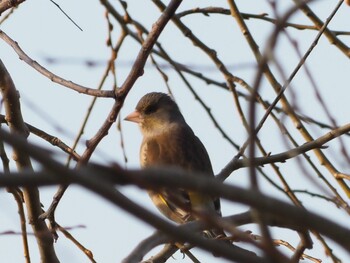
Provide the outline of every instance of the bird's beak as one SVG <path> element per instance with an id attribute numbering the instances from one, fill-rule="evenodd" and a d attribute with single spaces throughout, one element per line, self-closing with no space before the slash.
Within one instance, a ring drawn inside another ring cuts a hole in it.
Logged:
<path id="1" fill-rule="evenodd" d="M 142 120 L 141 114 L 136 110 L 135 111 L 126 116 L 124 119 L 125 120 L 137 123 L 140 123 Z"/>

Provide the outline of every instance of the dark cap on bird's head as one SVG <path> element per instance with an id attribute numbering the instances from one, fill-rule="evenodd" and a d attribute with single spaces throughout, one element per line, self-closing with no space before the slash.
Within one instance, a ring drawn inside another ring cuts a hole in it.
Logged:
<path id="1" fill-rule="evenodd" d="M 164 93 L 158 92 L 152 92 L 143 96 L 140 100 L 136 106 L 136 110 L 127 116 L 125 119 L 126 120 L 138 123 L 145 128 L 151 126 L 158 127 L 160 124 L 172 122 L 178 120 L 183 120 L 183 117 L 180 111 L 178 106 L 172 98 L 168 95 Z"/>
<path id="2" fill-rule="evenodd" d="M 178 106 L 170 96 L 164 93 L 158 92 L 152 92 L 143 96 L 138 103 L 136 107 L 136 110 L 142 111 L 146 111 L 151 109 L 150 107 L 158 106 L 162 105 L 166 105 L 177 108 L 178 110 Z"/>

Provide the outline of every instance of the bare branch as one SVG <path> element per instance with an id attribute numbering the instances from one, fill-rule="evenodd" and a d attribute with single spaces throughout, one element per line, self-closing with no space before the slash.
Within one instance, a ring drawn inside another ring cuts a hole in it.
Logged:
<path id="1" fill-rule="evenodd" d="M 77 167 L 88 162 L 92 154 L 103 138 L 107 135 L 110 128 L 114 122 L 115 122 L 121 108 L 128 93 L 131 89 L 136 81 L 143 73 L 143 68 L 152 49 L 160 34 L 182 1 L 180 0 L 172 0 L 169 4 L 167 8 L 154 25 L 150 33 L 142 46 L 142 47 L 129 74 L 120 89 L 115 90 L 116 100 L 107 118 L 98 131 L 87 143 L 87 147 L 79 161 Z M 57 206 L 67 187 L 67 185 L 62 185 L 56 194 L 52 203 L 46 213 L 42 214 L 41 217 L 43 219 L 48 218 L 54 228 L 55 225 L 54 213 Z M 101 0 L 102 3 L 108 3 L 108 0 Z M 120 40 L 123 41 L 124 37 Z M 84 128 L 83 124 L 82 128 Z"/>
<path id="2" fill-rule="evenodd" d="M 45 223 L 38 219 L 42 211 L 41 206 L 38 188 L 33 187 L 23 189 L 24 199 L 28 215 L 28 220 L 32 227 L 38 244 L 42 262 L 50 262 L 54 263 L 59 261 L 55 253 L 52 236 Z M 28 130 L 24 123 L 21 112 L 18 93 L 10 76 L 1 60 L 0 61 L 0 90 L 2 94 L 6 113 L 6 119 L 8 123 L 12 134 L 21 138 L 25 142 L 28 135 Z M 20 148 L 22 147 L 13 146 L 14 156 L 18 170 L 22 171 L 24 170 L 33 171 L 33 170 L 29 155 Z"/>
<path id="3" fill-rule="evenodd" d="M 162 169 L 164 168 L 128 171 L 117 168 L 94 166 L 83 168 L 76 170 L 70 170 L 52 160 L 48 163 L 44 152 L 21 140 L 17 140 L 0 130 L 0 134 L 6 142 L 17 146 L 22 145 L 24 150 L 30 152 L 32 157 L 39 161 L 46 162 L 51 174 L 56 175 L 49 179 L 44 176 L 37 175 L 18 176 L 14 175 L 10 176 L 0 176 L 0 185 L 16 181 L 20 185 L 34 182 L 27 179 L 26 177 L 30 177 L 40 184 L 40 181 L 47 183 L 51 180 L 51 183 L 73 182 L 81 185 L 97 193 L 126 210 L 133 213 L 147 222 L 150 218 L 156 219 L 136 204 L 132 204 L 115 192 L 115 188 L 111 186 L 111 182 L 124 185 L 127 184 L 134 184 L 140 187 L 150 189 L 161 187 L 171 187 L 191 189 L 196 191 L 209 193 L 215 195 L 220 195 L 229 200 L 242 203 L 251 206 L 264 212 L 267 220 L 273 224 L 284 225 L 294 229 L 313 229 L 334 240 L 348 251 L 350 251 L 349 243 L 347 241 L 350 231 L 346 228 L 339 225 L 325 218 L 305 210 L 285 203 L 273 198 L 252 191 L 229 185 L 222 184 L 215 179 L 194 174 L 189 174 L 177 169 Z M 245 215 L 238 218 L 237 224 L 241 224 L 248 223 L 250 219 Z M 169 232 L 163 228 L 164 224 L 157 220 L 163 231 Z M 172 233 L 170 234 L 178 237 L 182 235 L 182 231 L 179 235 Z M 188 225 L 195 224 L 199 224 L 191 221 Z M 176 230 L 180 233 L 179 226 Z M 17 179 L 23 179 L 22 183 Z M 171 230 L 174 225 L 170 225 Z M 138 208 L 142 210 L 133 210 Z"/>
<path id="4" fill-rule="evenodd" d="M 87 142 L 88 147 L 83 154 L 81 160 L 84 163 L 88 161 L 92 154 L 95 149 L 101 140 L 107 135 L 108 131 L 113 123 L 115 122 L 121 108 L 127 95 L 132 88 L 137 79 L 143 74 L 143 68 L 150 53 L 161 32 L 174 14 L 179 5 L 181 4 L 182 0 L 172 0 L 166 9 L 160 17 L 154 24 L 152 30 L 143 44 L 140 50 L 133 66 L 129 74 L 120 88 L 116 92 L 116 101 L 111 110 L 106 120 L 92 139 Z M 108 0 L 101 0 L 101 2 L 105 4 L 108 9 Z"/>
<path id="5" fill-rule="evenodd" d="M 4 40 L 8 44 L 11 46 L 18 55 L 20 59 L 27 63 L 28 65 L 32 67 L 40 73 L 54 82 L 71 89 L 79 93 L 97 97 L 106 97 L 113 98 L 114 96 L 113 91 L 108 91 L 98 90 L 82 86 L 71 81 L 66 80 L 51 72 L 42 66 L 36 61 L 30 58 L 20 47 L 17 42 L 13 40 L 4 32 L 0 29 L 0 38 Z"/>
<path id="6" fill-rule="evenodd" d="M 57 137 L 49 134 L 42 130 L 32 125 L 25 122 L 24 123 L 30 132 L 50 143 L 51 145 L 56 146 L 62 150 L 70 156 L 75 160 L 78 161 L 80 157 L 75 151 Z M 8 123 L 5 116 L 1 114 L 0 115 L 0 123 L 4 123 L 8 124 Z"/>
<path id="7" fill-rule="evenodd" d="M 325 35 L 331 44 L 336 46 L 341 52 L 348 57 L 350 57 L 350 48 L 333 33 L 327 28 L 326 28 L 324 32 Z M 318 29 L 320 29 L 324 26 L 324 22 L 311 10 L 309 6 L 305 4 L 306 5 L 300 5 L 300 9 L 305 15 L 307 17 L 311 20 Z M 296 4 L 300 4 L 302 0 L 293 0 Z M 343 0 L 339 2 L 341 2 L 340 5 L 343 1 Z"/>
<path id="8" fill-rule="evenodd" d="M 194 8 L 190 10 L 186 10 L 178 13 L 175 15 L 179 18 L 189 15 L 196 14 L 202 14 L 206 16 L 209 16 L 210 14 L 214 14 L 231 15 L 231 11 L 229 9 L 218 7 L 208 7 L 204 8 Z M 278 24 L 278 19 L 269 17 L 267 13 L 257 14 L 253 14 L 240 12 L 241 17 L 246 20 L 253 19 L 266 21 L 276 25 Z M 320 29 L 316 26 L 301 24 L 299 24 L 286 22 L 283 27 L 290 27 L 299 30 L 314 30 L 318 31 Z M 331 30 L 332 33 L 337 36 L 340 35 L 350 35 L 350 31 L 343 31 Z"/>
<path id="9" fill-rule="evenodd" d="M 25 1 L 26 0 L 2 0 L 4 1 L 0 1 L 0 15 L 5 11 L 9 9 L 17 6 Z"/>
<path id="10" fill-rule="evenodd" d="M 324 148 L 324 144 L 346 133 L 350 132 L 350 123 L 333 130 L 326 134 L 312 141 L 306 143 L 300 146 L 279 154 L 271 155 L 264 157 L 253 158 L 252 160 L 246 159 L 248 158 L 242 159 L 233 159 L 217 176 L 218 179 L 224 181 L 227 177 L 231 173 L 236 170 L 243 167 L 248 167 L 252 162 L 254 166 L 259 166 L 271 163 L 284 162 L 289 159 L 293 158 L 301 154 L 308 152 L 308 151 L 317 149 Z"/>

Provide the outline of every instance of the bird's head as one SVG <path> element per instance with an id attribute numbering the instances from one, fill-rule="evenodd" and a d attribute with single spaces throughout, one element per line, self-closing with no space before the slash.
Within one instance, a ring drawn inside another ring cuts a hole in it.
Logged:
<path id="1" fill-rule="evenodd" d="M 143 134 L 152 134 L 159 133 L 170 128 L 172 124 L 185 121 L 176 103 L 171 97 L 166 94 L 158 92 L 153 92 L 147 94 L 141 98 L 136 107 L 136 110 L 127 116 L 125 120 L 131 121 L 137 123 L 140 127 Z"/>

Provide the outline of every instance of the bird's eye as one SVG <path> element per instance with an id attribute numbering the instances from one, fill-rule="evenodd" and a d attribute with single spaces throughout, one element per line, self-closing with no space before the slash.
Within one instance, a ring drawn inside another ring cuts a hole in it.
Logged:
<path id="1" fill-rule="evenodd" d="M 155 105 L 151 105 L 147 107 L 144 112 L 146 115 L 149 114 L 153 113 L 157 110 L 157 106 Z"/>

